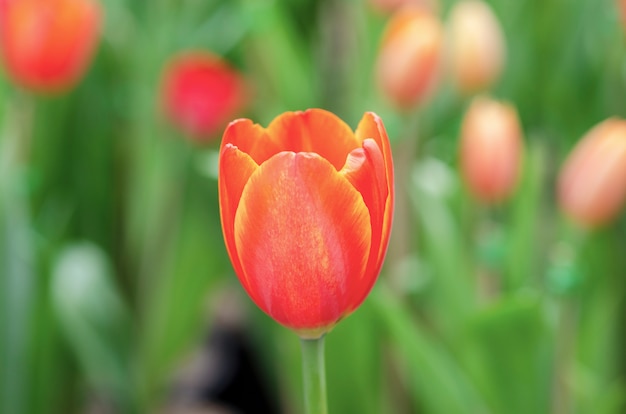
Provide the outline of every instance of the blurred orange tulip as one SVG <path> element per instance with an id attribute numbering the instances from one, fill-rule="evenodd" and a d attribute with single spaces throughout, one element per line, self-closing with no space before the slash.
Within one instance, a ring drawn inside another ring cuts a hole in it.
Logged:
<path id="1" fill-rule="evenodd" d="M 224 133 L 219 163 L 219 190 L 222 225 L 226 246 L 237 276 L 253 301 L 272 318 L 306 338 L 316 338 L 328 331 L 341 319 L 351 313 L 362 303 L 377 279 L 387 248 L 391 226 L 394 196 L 392 159 L 389 141 L 381 119 L 372 113 L 366 113 L 355 132 L 332 113 L 317 108 L 303 112 L 288 112 L 278 116 L 266 129 L 245 118 L 232 122 Z"/>
<path id="2" fill-rule="evenodd" d="M 75 85 L 83 75 L 90 61 L 99 37 L 102 12 L 99 3 L 92 0 L 6 0 L 2 6 L 0 17 L 0 55 L 6 72 L 10 78 L 22 87 L 43 93 L 56 93 L 66 91 Z"/>
<path id="3" fill-rule="evenodd" d="M 245 103 L 245 87 L 243 78 L 237 71 L 221 58 L 211 53 L 202 51 L 193 51 L 180 54 L 169 61 L 163 74 L 162 85 L 162 104 L 164 111 L 170 120 L 184 132 L 192 138 L 200 140 L 215 138 L 217 133 L 222 130 L 231 119 L 238 116 Z"/>
<path id="4" fill-rule="evenodd" d="M 417 8 L 407 8 L 396 13 L 389 22 L 382 41 L 377 63 L 377 76 L 380 87 L 385 96 L 399 109 L 409 109 L 425 99 L 435 86 L 438 76 L 443 37 L 441 25 L 438 19 L 433 15 Z"/>
<path id="5" fill-rule="evenodd" d="M 521 130 L 516 110 L 510 105 L 482 97 L 474 99 L 464 118 L 461 132 L 460 165 L 463 177 L 471 193 L 478 199 L 487 203 L 500 202 L 510 195 L 516 185 L 520 169 L 523 147 Z"/>
<path id="6" fill-rule="evenodd" d="M 470 93 L 490 87 L 499 77 L 504 64 L 506 51 L 502 29 L 495 15 L 487 4 L 479 0 L 463 0 L 455 4 L 452 10 L 449 25 L 450 56 L 449 57 L 450 69 L 455 82 L 460 90 L 465 93 Z"/>
<path id="7" fill-rule="evenodd" d="M 396 11 L 405 7 L 419 7 L 429 11 L 433 11 L 437 10 L 438 6 L 438 0 L 369 0 L 370 4 L 377 10 L 383 13 L 392 13 Z"/>
<path id="8" fill-rule="evenodd" d="M 558 181 L 558 200 L 561 207 L 569 217 L 586 227 L 595 227 L 609 222 L 618 215 L 626 200 L 626 121 L 618 118 L 611 118 L 599 124 L 589 131 L 571 152 L 561 170 Z"/>

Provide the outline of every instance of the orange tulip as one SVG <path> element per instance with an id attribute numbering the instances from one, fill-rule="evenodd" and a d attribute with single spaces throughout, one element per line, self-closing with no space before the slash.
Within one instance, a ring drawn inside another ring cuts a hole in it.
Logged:
<path id="1" fill-rule="evenodd" d="M 487 88 L 497 80 L 503 68 L 505 57 L 505 47 L 502 29 L 495 15 L 487 4 L 479 0 L 464 0 L 457 3 L 452 10 L 450 20 L 450 67 L 455 81 L 458 87 L 462 92 L 469 93 Z"/>
<path id="2" fill-rule="evenodd" d="M 97 2 L 90 0 L 6 0 L 2 6 L 0 17 L 0 53 L 6 73 L 16 83 L 28 89 L 43 93 L 56 93 L 65 91 L 74 86 L 84 74 L 98 41 L 102 14 L 100 6 Z"/>
<path id="3" fill-rule="evenodd" d="M 438 19 L 433 15 L 418 8 L 407 8 L 396 13 L 389 23 L 383 38 L 377 64 L 377 76 L 380 87 L 385 96 L 399 109 L 408 109 L 424 100 L 433 89 L 437 80 L 442 46 L 442 30 Z"/>
<path id="4" fill-rule="evenodd" d="M 438 0 L 370 0 L 370 4 L 377 10 L 384 13 L 391 13 L 396 11 L 405 7 L 410 7 L 414 6 L 422 8 L 429 11 L 435 11 L 438 7 Z"/>
<path id="5" fill-rule="evenodd" d="M 216 133 L 224 128 L 228 121 L 239 114 L 245 103 L 244 82 L 240 74 L 225 61 L 212 53 L 201 51 L 194 51 L 180 54 L 172 59 L 167 65 L 163 75 L 161 89 L 163 111 L 171 121 L 192 138 L 199 139 L 206 139 L 214 137 Z"/>
<path id="6" fill-rule="evenodd" d="M 461 135 L 460 164 L 462 175 L 470 191 L 477 199 L 488 203 L 502 201 L 512 192 L 516 185 L 520 169 L 522 150 L 522 135 L 516 111 L 512 106 L 482 97 L 474 99 L 463 120 Z"/>
<path id="7" fill-rule="evenodd" d="M 595 227 L 606 223 L 615 218 L 623 207 L 626 200 L 626 121 L 618 118 L 610 118 L 591 129 L 576 146 L 567 159 L 561 170 L 558 181 L 558 197 L 560 205 L 567 215 L 585 227 Z"/>
<path id="8" fill-rule="evenodd" d="M 221 219 L 226 246 L 235 271 L 252 300 L 273 319 L 296 332 L 304 338 L 316 338 L 328 331 L 341 319 L 355 310 L 367 296 L 379 274 L 388 244 L 393 208 L 393 168 L 389 141 L 381 119 L 373 113 L 366 113 L 354 133 L 343 121 L 329 112 L 317 108 L 302 112 L 288 112 L 276 117 L 266 129 L 245 118 L 232 122 L 224 132 L 219 161 L 219 190 Z"/>

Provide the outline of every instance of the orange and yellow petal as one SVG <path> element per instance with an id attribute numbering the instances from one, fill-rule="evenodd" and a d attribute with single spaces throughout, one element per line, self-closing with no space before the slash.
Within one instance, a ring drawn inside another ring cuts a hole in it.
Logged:
<path id="1" fill-rule="evenodd" d="M 390 142 L 381 118 L 371 112 L 366 112 L 358 126 L 355 133 L 357 139 L 361 144 L 368 138 L 372 138 L 376 143 L 382 152 L 384 158 L 387 190 L 387 197 L 385 205 L 381 247 L 379 254 L 379 259 L 382 263 L 387 247 L 391 230 L 392 220 L 394 205 L 394 170 Z"/>
<path id="2" fill-rule="evenodd" d="M 239 150 L 247 154 L 259 165 L 272 156 L 283 150 L 273 142 L 269 136 L 265 128 L 258 124 L 253 123 L 250 119 L 237 119 L 229 124 L 223 135 L 221 147 L 223 149 L 225 145 L 229 144 L 239 148 Z"/>
<path id="3" fill-rule="evenodd" d="M 267 130 L 274 144 L 284 151 L 301 152 L 314 152 L 329 161 L 337 171 L 342 168 L 349 153 L 360 145 L 357 141 L 351 128 L 342 120 L 331 112 L 319 109 L 310 109 L 303 112 L 287 112 L 279 116 L 272 121 Z"/>
<path id="4" fill-rule="evenodd" d="M 378 251 L 381 241 L 382 231 L 384 220 L 385 206 L 388 194 L 384 162 L 383 156 L 376 142 L 372 139 L 366 139 L 363 144 L 363 147 L 353 151 L 348 158 L 344 167 L 341 171 L 361 195 L 367 207 L 370 214 L 372 231 L 372 252 L 370 256 L 367 275 L 371 267 L 375 265 L 378 260 Z"/>
<path id="5" fill-rule="evenodd" d="M 235 220 L 235 214 L 239 205 L 241 196 L 245 186 L 252 174 L 259 168 L 249 155 L 241 151 L 236 147 L 231 144 L 227 144 L 222 150 L 219 161 L 219 180 L 218 180 L 220 203 L 220 211 L 222 228 L 228 253 L 236 273 L 240 278 L 242 283 L 253 298 L 255 293 L 247 288 L 248 283 L 243 272 L 238 254 L 236 249 L 234 224 Z"/>
<path id="6" fill-rule="evenodd" d="M 248 292 L 256 292 L 253 298 L 258 306 L 280 323 L 296 330 L 309 330 L 332 325 L 345 314 L 349 307 L 351 291 L 359 288 L 359 276 L 365 271 L 371 246 L 371 229 L 369 212 L 360 194 L 345 177 L 337 172 L 333 165 L 316 154 L 283 152 L 269 159 L 253 173 L 245 187 L 235 217 L 235 244 L 248 284 Z"/>
<path id="7" fill-rule="evenodd" d="M 341 171 L 362 196 L 365 203 L 369 210 L 372 230 L 372 239 L 368 262 L 366 270 L 362 276 L 363 283 L 358 284 L 358 289 L 354 289 L 352 293 L 351 307 L 356 308 L 363 300 L 373 285 L 380 270 L 382 259 L 380 255 L 385 217 L 385 206 L 389 194 L 386 178 L 386 172 L 382 152 L 374 140 L 369 138 L 364 141 L 362 148 L 353 151 L 348 158 L 345 166 Z"/>
<path id="8" fill-rule="evenodd" d="M 393 163 L 389 139 L 381 118 L 372 112 L 366 112 L 358 124 L 355 135 L 360 147 L 366 139 L 370 138 L 374 140 L 382 152 L 385 164 L 385 169 L 388 187 L 388 192 L 391 193 L 393 181 Z"/>

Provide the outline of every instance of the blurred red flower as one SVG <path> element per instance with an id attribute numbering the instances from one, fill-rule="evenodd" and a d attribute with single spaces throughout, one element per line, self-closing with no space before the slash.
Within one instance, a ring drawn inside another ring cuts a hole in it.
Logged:
<path id="1" fill-rule="evenodd" d="M 177 55 L 168 62 L 163 74 L 162 83 L 162 106 L 170 121 L 193 139 L 204 140 L 212 138 L 225 127 L 228 121 L 237 116 L 242 109 L 246 101 L 245 90 L 245 84 L 242 76 L 223 59 L 211 53 L 203 51 L 190 51 Z"/>
<path id="2" fill-rule="evenodd" d="M 5 71 L 12 80 L 23 87 L 42 93 L 57 93 L 66 91 L 75 85 L 83 75 L 91 59 L 99 37 L 102 14 L 100 4 L 92 0 L 5 0 L 0 6 L 0 53 Z"/>
<path id="3" fill-rule="evenodd" d="M 288 112 L 278 116 L 266 129 L 245 118 L 232 122 L 224 132 L 219 163 L 219 190 L 222 225 L 226 245 L 236 273 L 245 289 L 256 304 L 274 319 L 306 338 L 315 338 L 330 330 L 338 321 L 356 309 L 369 293 L 379 274 L 387 248 L 391 226 L 394 199 L 392 158 L 389 141 L 381 119 L 373 113 L 365 113 L 355 133 L 332 113 L 317 108 L 303 112 Z"/>

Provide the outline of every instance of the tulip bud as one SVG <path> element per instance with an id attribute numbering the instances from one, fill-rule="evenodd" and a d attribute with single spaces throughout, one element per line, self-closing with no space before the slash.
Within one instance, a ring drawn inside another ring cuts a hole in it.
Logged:
<path id="1" fill-rule="evenodd" d="M 99 37 L 102 11 L 99 3 L 92 0 L 6 0 L 2 6 L 0 17 L 0 54 L 5 71 L 12 80 L 23 87 L 41 93 L 57 93 L 65 91 L 74 86 L 83 75 L 90 61 Z"/>
<path id="2" fill-rule="evenodd" d="M 470 93 L 487 88 L 497 80 L 502 70 L 505 58 L 505 48 L 503 32 L 497 19 L 488 5 L 481 0 L 462 0 L 455 5 L 452 11 L 449 24 L 450 42 L 450 68 L 455 82 L 461 92 Z"/>
<path id="3" fill-rule="evenodd" d="M 442 31 L 440 23 L 434 15 L 416 8 L 402 9 L 392 17 L 384 34 L 377 62 L 377 76 L 379 85 L 384 95 L 399 109 L 408 109 L 424 100 L 434 87 L 437 79 L 442 45 Z"/>
<path id="4" fill-rule="evenodd" d="M 516 110 L 510 105 L 482 97 L 473 100 L 464 118 L 461 132 L 460 165 L 463 177 L 471 193 L 478 199 L 487 203 L 503 201 L 515 188 L 519 174 L 522 152 L 522 135 Z"/>
<path id="5" fill-rule="evenodd" d="M 371 0 L 369 1 L 373 8 L 382 13 L 392 13 L 405 7 L 418 7 L 428 11 L 435 11 L 438 7 L 437 0 Z"/>
<path id="6" fill-rule="evenodd" d="M 558 180 L 558 200 L 561 207 L 568 216 L 585 227 L 595 227 L 606 223 L 615 218 L 622 208 L 626 199 L 626 121 L 618 118 L 610 118 L 591 129 L 576 146 L 566 160 L 561 170 Z"/>
<path id="7" fill-rule="evenodd" d="M 212 53 L 200 51 L 194 51 L 180 54 L 169 61 L 163 73 L 161 85 L 161 98 L 163 110 L 170 121 L 193 139 L 204 140 L 212 138 L 223 129 L 229 120 L 237 116 L 244 105 L 244 82 L 240 74 L 225 61 Z"/>
<path id="8" fill-rule="evenodd" d="M 377 279 L 386 251 L 390 234 L 394 200 L 393 173 L 390 144 L 381 119 L 372 113 L 365 113 L 355 132 L 333 114 L 318 108 L 302 112 L 290 112 L 279 115 L 266 129 L 245 118 L 232 122 L 224 132 L 219 161 L 219 204 L 225 243 L 236 274 L 252 300 L 273 319 L 295 331 L 303 338 L 317 338 L 330 330 L 338 321 L 351 313 L 362 303 Z"/>

